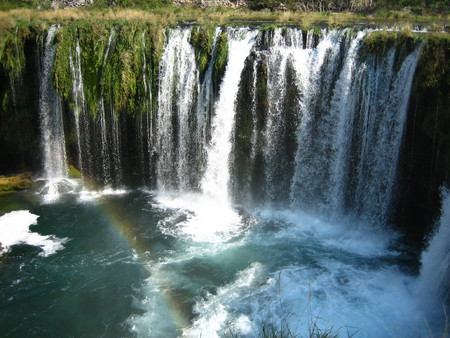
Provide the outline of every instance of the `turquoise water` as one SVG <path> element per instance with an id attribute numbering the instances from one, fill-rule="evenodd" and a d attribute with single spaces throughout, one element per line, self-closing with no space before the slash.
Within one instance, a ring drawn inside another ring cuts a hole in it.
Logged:
<path id="1" fill-rule="evenodd" d="M 417 278 L 410 267 L 410 257 L 396 249 L 398 235 L 386 230 L 372 229 L 348 219 L 341 222 L 331 222 L 294 210 L 245 210 L 241 208 L 226 210 L 196 195 L 165 195 L 143 190 L 93 192 L 62 195 L 53 203 L 44 203 L 38 194 L 17 195 L 16 206 L 38 216 L 37 223 L 29 229 L 60 245 L 56 252 L 45 254 L 38 245 L 14 244 L 1 256 L 0 327 L 3 336 L 12 337 L 40 336 L 45 337 L 120 337 L 129 336 L 152 337 L 170 337 L 259 336 L 263 329 L 289 330 L 296 334 L 307 336 L 308 332 L 330 329 L 342 336 L 350 334 L 365 337 L 426 335 L 430 332 L 424 321 L 425 317 L 436 331 L 441 330 L 440 318 L 429 317 L 416 290 Z M 10 198 L 2 201 L 3 205 L 15 201 Z M 0 220 L 0 229 L 5 223 L 4 215 Z"/>

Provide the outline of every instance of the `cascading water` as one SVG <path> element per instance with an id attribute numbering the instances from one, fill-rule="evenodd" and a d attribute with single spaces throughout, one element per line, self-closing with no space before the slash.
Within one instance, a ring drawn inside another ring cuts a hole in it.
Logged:
<path id="1" fill-rule="evenodd" d="M 120 134 L 119 130 L 118 117 L 113 106 L 106 110 L 104 96 L 100 94 L 97 122 L 98 127 L 101 137 L 101 164 L 103 171 L 103 183 L 107 185 L 112 184 L 120 184 L 122 179 L 120 143 Z M 114 43 L 116 31 L 113 26 L 110 32 L 102 63 L 102 73 L 105 66 L 109 59 L 108 58 Z M 101 74 L 100 79 L 102 78 L 103 74 Z"/>
<path id="2" fill-rule="evenodd" d="M 347 195 L 349 209 L 352 210 L 372 224 L 389 224 L 392 220 L 392 207 L 395 200 L 395 189 L 397 185 L 397 169 L 406 120 L 410 92 L 415 69 L 418 61 L 421 46 L 417 46 L 403 61 L 397 72 L 394 57 L 395 52 L 391 49 L 381 63 L 372 56 L 366 62 L 363 68 L 363 77 L 359 79 L 361 86 L 354 86 L 352 90 L 356 95 L 351 105 L 356 113 L 353 134 L 353 138 L 358 141 L 352 145 L 352 149 L 359 149 L 349 157 L 353 165 L 349 170 L 356 172 L 356 177 L 349 176 L 347 180 L 347 194 L 353 194 L 351 198 Z"/>
<path id="3" fill-rule="evenodd" d="M 228 185 L 229 181 L 229 159 L 232 146 L 231 141 L 231 133 L 233 129 L 235 114 L 236 96 L 239 88 L 239 84 L 245 60 L 250 52 L 257 34 L 257 31 L 252 32 L 247 29 L 229 30 L 229 53 L 227 66 L 220 91 L 219 98 L 215 106 L 215 115 L 212 122 L 212 130 L 211 143 L 208 150 L 207 157 L 207 168 L 204 176 L 202 180 L 202 189 L 203 193 L 211 197 L 219 204 L 223 204 L 227 205 L 229 201 Z"/>
<path id="4" fill-rule="evenodd" d="M 64 129 L 63 123 L 61 101 L 53 86 L 53 77 L 52 79 L 53 64 L 56 48 L 54 38 L 58 29 L 58 25 L 52 25 L 49 30 L 46 37 L 42 57 L 42 63 L 40 73 L 39 110 L 40 114 L 41 142 L 43 161 L 44 177 L 49 179 L 62 178 L 67 177 L 67 168 Z"/>
<path id="5" fill-rule="evenodd" d="M 256 94 L 252 94 L 254 102 L 248 109 L 254 110 L 257 103 L 266 113 L 251 112 L 253 122 L 243 118 L 238 123 L 235 149 L 243 152 L 237 165 L 253 169 L 235 171 L 235 175 L 249 175 L 247 182 L 252 182 L 257 171 L 264 170 L 262 201 L 274 205 L 287 205 L 327 217 L 339 217 L 346 214 L 354 214 L 374 224 L 387 224 L 390 220 L 390 213 L 397 173 L 396 168 L 405 122 L 409 94 L 420 47 L 408 53 L 406 57 L 394 65 L 395 49 L 390 50 L 386 56 L 361 56 L 361 44 L 365 32 L 354 33 L 349 30 L 323 31 L 315 48 L 310 33 L 303 39 L 302 31 L 278 29 L 265 39 L 257 49 L 253 64 L 248 65 L 255 77 L 252 84 L 266 89 L 267 93 L 263 100 L 255 100 Z M 265 140 L 258 145 L 263 148 L 262 168 L 257 168 L 255 156 L 243 151 L 248 147 L 254 155 L 257 132 L 262 133 Z M 252 123 L 254 131 L 245 128 L 247 123 Z M 265 73 L 256 71 L 257 66 L 266 69 Z M 246 137 L 251 132 L 254 137 Z M 247 138 L 251 144 L 245 144 Z M 245 107 L 241 114 L 246 114 Z"/>
<path id="6" fill-rule="evenodd" d="M 292 63 L 296 58 L 296 54 L 301 58 L 298 54 L 304 52 L 303 47 L 302 32 L 297 30 L 288 30 L 283 38 L 281 30 L 275 30 L 267 52 L 267 98 L 268 102 L 267 123 L 265 134 L 267 145 L 264 156 L 266 165 L 265 175 L 267 181 L 265 189 L 269 201 L 282 200 L 285 204 L 292 175 L 293 163 L 293 157 L 296 147 L 293 137 L 298 117 L 298 94 L 296 90 L 296 82 Z M 288 37 L 292 38 L 291 43 L 287 41 Z"/>
<path id="7" fill-rule="evenodd" d="M 211 123 L 211 117 L 214 107 L 213 74 L 214 65 L 216 60 L 217 42 L 218 37 L 221 32 L 221 28 L 217 27 L 214 34 L 212 51 L 210 60 L 201 85 L 197 102 L 197 117 L 198 123 L 196 144 L 201 145 L 197 150 L 200 153 L 197 153 L 198 159 L 202 163 L 201 172 L 204 173 L 204 166 L 203 164 L 206 160 L 206 146 L 209 140 Z"/>
<path id="8" fill-rule="evenodd" d="M 319 327 L 336 328 L 339 335 L 386 336 L 419 336 L 429 332 L 423 320 L 438 314 L 436 297 L 448 298 L 448 289 L 442 286 L 448 278 L 448 192 L 444 198 L 440 226 L 422 259 L 421 277 L 409 273 L 406 254 L 395 251 L 398 235 L 375 225 L 388 225 L 395 200 L 397 173 L 411 85 L 421 46 L 393 47 L 378 55 L 363 50 L 367 32 L 348 29 L 308 31 L 292 28 L 259 31 L 246 28 L 216 28 L 205 72 L 201 74 L 195 48 L 190 43 L 194 27 L 168 29 L 157 71 L 153 68 L 147 31 L 133 31 L 142 47 L 142 65 L 134 70 L 145 98 L 133 114 L 117 111 L 101 80 L 127 45 L 121 39 L 122 29 L 117 25 L 111 31 L 95 74 L 84 73 L 83 53 L 90 49 L 81 39 L 72 42 L 68 61 L 72 78 L 73 120 L 69 158 L 76 161 L 85 178 L 97 177 L 99 182 L 118 186 L 131 175 L 146 176 L 136 182 L 155 183 L 156 190 L 102 191 L 89 195 L 71 194 L 55 205 L 32 209 L 46 214 L 37 221 L 40 230 L 71 241 L 48 254 L 55 267 L 35 260 L 33 248 L 26 252 L 37 272 L 37 285 L 49 285 L 46 271 L 57 288 L 40 289 L 41 298 L 26 289 L 18 277 L 0 296 L 5 307 L 17 305 L 18 329 L 6 319 L 7 333 L 49 333 L 39 324 L 44 316 L 66 316 L 61 309 L 69 309 L 82 319 L 71 321 L 70 335 L 83 335 L 88 326 L 93 335 L 184 336 L 258 336 L 265 330 L 305 335 L 320 334 Z M 56 25 L 48 33 L 42 58 L 50 63 L 41 70 L 41 127 L 52 130 L 53 120 L 62 127 L 61 103 L 50 83 Z M 28 331 L 24 329 L 21 302 L 16 302 L 14 291 L 29 292 L 40 310 L 32 315 L 37 319 Z M 220 41 L 226 35 L 228 39 L 228 56 L 222 78 L 217 71 Z M 87 105 L 89 80 L 97 78 L 98 112 Z M 432 333 L 440 333 L 443 323 L 432 319 Z M 7 243 L 8 252 L 21 241 L 19 237 Z M 21 256 L 12 253 L 12 258 L 22 270 Z M 55 332 L 66 330 L 55 321 Z M 38 248 L 40 243 L 21 240 Z M 28 217 L 27 212 L 9 216 Z M 96 307 L 87 306 L 94 298 Z M 0 311 L 7 318 L 9 311 Z"/>
<path id="9" fill-rule="evenodd" d="M 92 177 L 92 164 L 91 145 L 89 123 L 89 114 L 86 105 L 86 101 L 84 93 L 83 76 L 81 66 L 81 48 L 77 37 L 75 48 L 75 50 L 71 50 L 69 57 L 72 80 L 72 92 L 74 103 L 74 111 L 75 129 L 77 142 L 78 158 L 78 167 L 81 173 L 85 174 L 88 177 Z"/>
<path id="10" fill-rule="evenodd" d="M 145 37 L 147 32 L 143 31 L 141 36 L 142 52 L 143 63 L 142 66 L 142 81 L 144 88 L 145 99 L 144 100 L 143 111 L 139 113 L 136 119 L 136 129 L 135 142 L 137 150 L 137 166 L 133 173 L 140 177 L 140 182 L 149 185 L 152 181 L 151 173 L 152 163 L 152 132 L 153 128 L 152 107 L 152 92 L 151 90 L 152 86 L 151 69 L 149 72 L 149 66 L 146 55 L 146 42 Z"/>
<path id="11" fill-rule="evenodd" d="M 450 236 L 450 191 L 447 189 L 442 189 L 442 197 L 441 214 L 427 248 L 422 254 L 421 261 L 422 265 L 420 275 L 416 286 L 415 291 L 420 297 L 422 307 L 425 308 L 429 315 L 426 319 L 433 322 L 433 327 L 445 326 L 446 315 L 448 316 L 450 308 L 450 244 L 449 240 Z M 441 332 L 434 332 L 438 336 Z M 436 326 L 436 321 L 440 324 Z"/>
<path id="12" fill-rule="evenodd" d="M 159 158 L 157 167 L 158 187 L 163 190 L 177 189 L 184 191 L 193 187 L 191 180 L 193 176 L 191 172 L 197 164 L 192 162 L 193 156 L 198 150 L 191 137 L 196 134 L 195 107 L 195 101 L 198 90 L 198 73 L 194 50 L 189 41 L 191 34 L 191 28 L 169 30 L 168 39 L 161 59 L 159 85 L 157 129 L 158 154 Z"/>
<path id="13" fill-rule="evenodd" d="M 207 149 L 206 169 L 201 182 L 202 195 L 177 198 L 168 198 L 164 196 L 160 199 L 161 203 L 168 207 L 190 210 L 192 214 L 186 221 L 179 225 L 181 232 L 199 242 L 220 242 L 240 233 L 240 229 L 237 225 L 239 221 L 239 216 L 231 207 L 228 188 L 229 174 L 229 161 L 231 149 L 231 136 L 235 115 L 236 97 L 245 60 L 249 54 L 254 43 L 257 32 L 246 29 L 230 29 L 227 33 L 229 41 L 229 52 L 227 64 L 220 90 L 219 97 L 214 107 L 214 116 L 211 123 L 211 141 Z M 202 118 L 200 120 L 206 123 L 206 119 Z M 173 164 L 172 161 L 163 165 Z M 205 83 L 211 86 L 211 81 Z"/>

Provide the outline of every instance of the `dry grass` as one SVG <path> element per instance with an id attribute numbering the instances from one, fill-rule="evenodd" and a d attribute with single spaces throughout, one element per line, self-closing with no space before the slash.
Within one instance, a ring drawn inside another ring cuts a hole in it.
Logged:
<path id="1" fill-rule="evenodd" d="M 19 9 L 0 11 L 0 37 L 19 22 L 32 24 L 69 23 L 81 20 L 98 22 L 105 21 L 126 21 L 168 26 L 177 23 L 190 22 L 222 24 L 238 21 L 270 21 L 274 23 L 303 25 L 308 26 L 320 22 L 337 25 L 355 22 L 365 22 L 371 24 L 401 24 L 422 23 L 426 22 L 430 25 L 441 26 L 450 22 L 450 15 L 435 17 L 420 17 L 403 14 L 398 16 L 386 17 L 373 15 L 363 16 L 352 13 L 300 12 L 288 11 L 284 12 L 252 11 L 246 9 L 214 8 L 201 9 L 197 7 L 176 7 L 171 6 L 148 11 L 133 9 L 90 9 L 86 8 L 76 9 L 47 10 Z"/>

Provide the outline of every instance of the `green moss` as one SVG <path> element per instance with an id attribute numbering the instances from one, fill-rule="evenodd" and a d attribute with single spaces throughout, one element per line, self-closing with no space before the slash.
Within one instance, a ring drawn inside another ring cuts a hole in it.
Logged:
<path id="1" fill-rule="evenodd" d="M 2 101 L 2 105 L 3 111 L 7 111 L 10 104 L 10 101 L 9 94 L 6 90 L 3 95 Z"/>
<path id="2" fill-rule="evenodd" d="M 83 73 L 83 81 L 84 93 L 88 109 L 93 119 L 95 119 L 99 108 L 100 99 L 103 98 L 105 103 L 118 114 L 123 111 L 133 114 L 139 113 L 144 110 L 144 106 L 148 107 L 149 94 L 145 89 L 144 81 L 149 82 L 151 78 L 157 78 L 159 61 L 163 52 L 164 42 L 164 30 L 161 26 L 131 21 L 111 21 L 107 23 L 94 23 L 86 21 L 79 21 L 60 28 L 56 36 L 56 53 L 53 73 L 55 88 L 66 102 L 71 103 L 72 99 L 72 75 L 70 67 L 70 56 L 74 57 L 77 39 L 81 49 L 81 66 Z M 151 81 L 153 85 L 151 89 L 154 97 L 157 91 L 155 80 Z M 144 62 L 146 73 L 146 80 L 143 73 Z"/>
<path id="3" fill-rule="evenodd" d="M 206 70 L 208 64 L 210 60 L 214 39 L 215 25 L 204 25 L 193 28 L 191 36 L 191 43 L 195 49 L 195 53 L 201 76 L 203 75 Z"/>
<path id="4" fill-rule="evenodd" d="M 365 38 L 363 42 L 363 47 L 360 55 L 363 59 L 370 54 L 381 57 L 386 55 L 387 51 L 394 47 L 395 47 L 395 62 L 394 66 L 397 71 L 405 58 L 416 49 L 421 40 L 418 36 L 413 34 L 410 29 L 404 29 L 400 31 L 378 31 L 369 33 Z"/>
<path id="5" fill-rule="evenodd" d="M 16 175 L 18 176 L 8 177 L 0 176 L 0 192 L 3 193 L 7 193 L 24 190 L 29 189 L 32 187 L 32 183 L 31 178 L 32 174 L 30 173 L 23 173 L 25 174 Z"/>
<path id="6" fill-rule="evenodd" d="M 18 78 L 24 69 L 26 60 L 25 51 L 24 47 L 26 42 L 31 36 L 30 27 L 23 25 L 18 25 L 10 31 L 6 37 L 2 39 L 2 43 L 0 46 L 0 63 L 4 69 L 8 72 L 10 78 Z"/>
<path id="7" fill-rule="evenodd" d="M 227 33 L 222 32 L 219 36 L 217 42 L 217 47 L 216 57 L 214 65 L 214 77 L 215 79 L 219 79 L 223 76 L 228 59 L 228 38 L 226 34 Z"/>
<path id="8" fill-rule="evenodd" d="M 378 31 L 370 32 L 365 38 L 363 44 L 363 51 L 366 53 L 372 53 L 380 55 L 385 55 L 388 49 L 394 46 L 397 38 L 397 32 L 390 31 L 386 31 Z"/>
<path id="9" fill-rule="evenodd" d="M 109 51 L 102 68 L 101 85 L 101 93 L 107 102 L 116 109 L 116 113 L 128 106 L 129 110 L 133 110 L 135 103 L 133 99 L 136 93 L 136 77 L 141 74 L 142 64 L 142 52 L 139 47 L 143 44 L 136 40 L 138 34 L 135 27 L 125 26 L 115 26 Z"/>
<path id="10" fill-rule="evenodd" d="M 70 66 L 70 57 L 74 57 L 76 45 L 76 39 L 77 31 L 76 26 L 61 27 L 56 34 L 56 51 L 53 72 L 55 88 L 64 100 L 70 100 L 72 91 L 72 76 Z"/>
<path id="11" fill-rule="evenodd" d="M 427 37 L 419 59 L 416 73 L 416 77 L 418 80 L 417 85 L 422 88 L 436 88 L 445 86 L 450 87 L 450 66 L 449 62 L 450 58 L 450 37 L 446 34 L 440 34 L 436 35 L 434 34 Z"/>
<path id="12" fill-rule="evenodd" d="M 81 179 L 82 177 L 82 176 L 79 170 L 72 165 L 69 165 L 68 168 L 68 174 L 69 178 L 74 179 Z"/>
<path id="13" fill-rule="evenodd" d="M 111 29 L 111 24 L 96 24 L 84 23 L 78 27 L 78 36 L 81 49 L 81 67 L 83 70 L 83 82 L 86 101 L 89 111 L 93 118 L 95 118 L 98 110 L 100 89 L 100 79 L 103 62 L 104 54 L 107 47 L 108 39 Z"/>
<path id="14" fill-rule="evenodd" d="M 424 43 L 418 63 L 415 76 L 413 95 L 419 95 L 422 99 L 420 108 L 423 112 L 423 120 L 420 124 L 421 130 L 434 144 L 439 149 L 438 153 L 443 157 L 448 171 L 450 167 L 450 72 L 450 65 L 448 60 L 450 59 L 450 38 L 445 34 L 434 34 L 426 37 Z"/>

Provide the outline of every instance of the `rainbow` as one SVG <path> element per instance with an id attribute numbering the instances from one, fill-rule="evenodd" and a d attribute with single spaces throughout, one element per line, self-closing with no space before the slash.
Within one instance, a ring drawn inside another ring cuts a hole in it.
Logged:
<path id="1" fill-rule="evenodd" d="M 102 203 L 100 209 L 105 219 L 114 233 L 136 253 L 139 261 L 144 268 L 148 275 L 148 279 L 159 291 L 161 298 L 171 317 L 171 320 L 178 330 L 182 330 L 190 325 L 189 321 L 183 313 L 179 300 L 172 291 L 173 289 L 168 282 L 170 279 L 163 270 L 159 268 L 159 264 L 152 261 L 149 246 L 144 241 L 140 241 L 140 237 L 136 232 L 138 225 L 120 213 L 120 206 L 115 204 L 114 201 L 108 201 L 108 203 Z"/>

